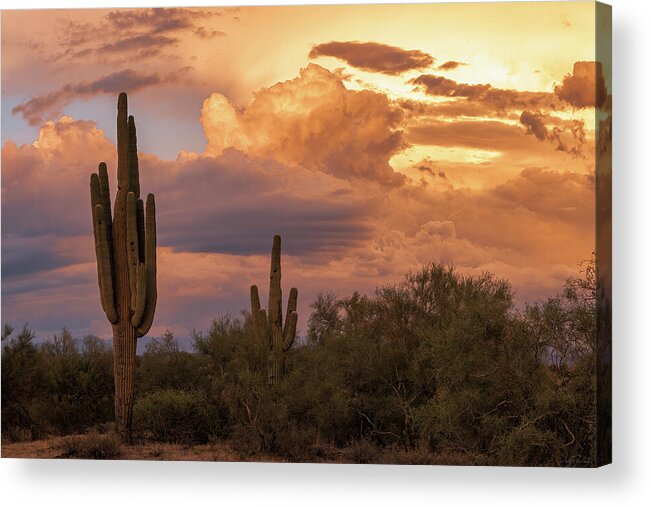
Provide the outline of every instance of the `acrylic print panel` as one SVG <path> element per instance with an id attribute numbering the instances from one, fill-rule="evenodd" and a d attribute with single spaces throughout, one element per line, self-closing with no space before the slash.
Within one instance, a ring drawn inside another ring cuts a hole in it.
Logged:
<path id="1" fill-rule="evenodd" d="M 592 2 L 510 3 L 2 11 L 2 86 L 2 457 L 13 457 L 592 467 L 610 462 L 611 152 L 611 107 L 610 7 Z"/>

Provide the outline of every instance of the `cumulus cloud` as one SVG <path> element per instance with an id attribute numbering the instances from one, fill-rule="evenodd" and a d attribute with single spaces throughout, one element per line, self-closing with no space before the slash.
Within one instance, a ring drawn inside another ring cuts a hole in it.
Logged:
<path id="1" fill-rule="evenodd" d="M 48 122 L 41 128 L 38 140 L 32 144 L 19 146 L 9 140 L 2 149 L 3 188 L 2 209 L 3 218 L 2 239 L 2 279 L 58 268 L 79 262 L 80 258 L 92 252 L 92 244 L 80 249 L 74 238 L 91 232 L 88 176 L 101 160 L 112 161 L 114 157 L 114 147 L 96 127 L 92 122 L 76 121 L 64 116 L 59 122 Z"/>
<path id="2" fill-rule="evenodd" d="M 365 42 L 351 41 L 341 42 L 334 41 L 314 46 L 309 54 L 310 59 L 324 56 L 328 56 L 340 59 L 352 66 L 370 72 L 378 72 L 390 75 L 397 75 L 407 71 L 426 68 L 433 64 L 434 59 L 431 55 L 419 50 L 407 50 L 397 47 L 374 42 Z"/>
<path id="3" fill-rule="evenodd" d="M 346 179 L 356 178 L 372 180 L 384 185 L 402 184 L 404 177 L 393 170 L 389 163 L 391 157 L 406 146 L 400 126 L 403 113 L 400 108 L 392 104 L 385 95 L 369 91 L 346 90 L 340 76 L 313 63 L 300 71 L 299 77 L 262 89 L 255 94 L 253 102 L 241 110 L 236 109 L 222 94 L 214 93 L 203 103 L 201 121 L 207 141 L 206 153 L 219 156 L 229 146 L 256 157 L 273 159 L 285 165 L 319 171 Z"/>
<path id="4" fill-rule="evenodd" d="M 596 107 L 601 107 L 605 103 L 607 96 L 607 92 L 603 75 L 601 62 L 587 61 L 575 62 L 572 73 L 567 75 L 563 78 L 563 82 L 555 87 L 555 92 L 558 97 L 568 103 L 577 108 Z"/>
<path id="5" fill-rule="evenodd" d="M 363 179 L 348 180 L 310 169 L 290 166 L 229 148 L 216 155 L 182 155 L 175 161 L 163 161 L 145 153 L 140 156 L 142 187 L 156 194 L 158 209 L 160 302 L 154 334 L 169 328 L 179 335 L 206 325 L 220 311 L 236 312 L 247 306 L 247 285 L 268 276 L 268 259 L 271 237 L 276 233 L 283 235 L 285 279 L 301 289 L 301 325 L 305 325 L 313 295 L 327 287 L 342 294 L 355 290 L 370 292 L 378 284 L 395 282 L 407 272 L 430 262 L 453 262 L 463 272 L 493 271 L 512 280 L 520 297 L 540 297 L 554 292 L 594 245 L 594 180 L 584 175 L 531 168 L 496 186 L 480 190 L 405 185 L 383 188 Z M 106 336 L 111 332 L 98 303 L 88 192 L 88 175 L 100 160 L 107 161 L 112 185 L 115 181 L 115 148 L 93 123 L 66 118 L 45 124 L 34 144 L 18 146 L 10 141 L 3 146 L 3 242 L 3 314 L 9 322 L 31 321 L 38 329 L 55 330 L 63 326 Z M 445 179 L 436 165 L 423 172 Z"/>
<path id="6" fill-rule="evenodd" d="M 190 68 L 184 67 L 164 76 L 154 73 L 145 73 L 130 69 L 126 69 L 103 76 L 93 81 L 76 84 L 66 84 L 61 88 L 52 92 L 34 97 L 12 108 L 12 114 L 21 114 L 30 125 L 39 125 L 46 114 L 56 112 L 58 108 L 62 107 L 79 98 L 87 98 L 102 94 L 115 95 L 123 91 L 133 92 L 156 85 L 177 82 Z"/>

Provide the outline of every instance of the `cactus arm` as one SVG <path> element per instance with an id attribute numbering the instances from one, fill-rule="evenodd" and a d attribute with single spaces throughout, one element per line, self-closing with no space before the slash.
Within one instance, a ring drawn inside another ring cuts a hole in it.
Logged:
<path id="1" fill-rule="evenodd" d="M 115 307 L 111 264 L 106 225 L 104 221 L 104 211 L 102 205 L 98 204 L 94 207 L 93 220 L 96 253 L 98 268 L 98 281 L 100 289 L 100 298 L 103 309 L 109 321 L 114 325 L 118 320 L 118 315 Z"/>
<path id="2" fill-rule="evenodd" d="M 250 292 L 251 304 L 252 315 L 256 318 L 259 311 L 261 307 L 260 304 L 258 289 L 256 285 L 252 285 L 250 288 Z"/>
<path id="3" fill-rule="evenodd" d="M 90 177 L 90 184 L 91 206 L 91 211 L 93 215 L 93 220 L 94 218 L 95 208 L 97 205 L 101 205 L 100 198 L 100 190 L 99 177 L 97 173 L 92 173 Z"/>
<path id="4" fill-rule="evenodd" d="M 269 350 L 272 350 L 273 346 L 272 334 L 270 333 L 270 329 L 267 324 L 267 312 L 263 309 L 259 309 L 259 315 L 258 320 L 260 324 L 259 327 L 261 335 L 262 341 L 266 340 Z"/>
<path id="5" fill-rule="evenodd" d="M 98 167 L 99 185 L 99 204 L 103 205 L 104 213 L 104 223 L 105 221 L 108 237 L 108 242 L 111 252 L 111 262 L 112 260 L 112 247 L 113 243 L 112 236 L 112 221 L 111 212 L 110 191 L 108 177 L 107 167 L 105 163 L 101 162 Z"/>
<path id="6" fill-rule="evenodd" d="M 147 282 L 145 310 L 140 324 L 136 329 L 138 337 L 144 336 L 149 330 L 153 322 L 157 298 L 156 236 L 155 200 L 153 194 L 148 194 L 146 204 L 145 231 L 145 263 L 147 274 Z"/>
<path id="7" fill-rule="evenodd" d="M 295 287 L 291 288 L 288 300 L 287 307 L 286 315 L 289 316 L 291 313 L 296 311 L 297 307 L 297 303 L 298 293 L 297 289 Z"/>
<path id="8" fill-rule="evenodd" d="M 139 263 L 136 270 L 137 276 L 135 305 L 133 309 L 134 313 L 132 316 L 131 321 L 132 326 L 136 328 L 141 324 L 146 306 L 146 295 L 148 280 L 148 275 L 146 265 Z"/>
<path id="9" fill-rule="evenodd" d="M 144 263 L 145 261 L 145 229 L 144 208 L 144 204 L 142 199 L 136 199 L 136 214 L 137 226 L 138 248 L 138 252 L 139 262 Z"/>
<path id="10" fill-rule="evenodd" d="M 138 275 L 137 271 L 139 263 L 137 230 L 136 201 L 133 191 L 127 194 L 126 207 L 126 221 L 127 243 L 127 255 L 129 276 L 130 296 L 131 294 L 130 305 L 131 309 L 135 311 L 137 298 L 137 289 Z"/>
<path id="11" fill-rule="evenodd" d="M 292 346 L 294 342 L 296 334 L 296 330 L 298 315 L 299 314 L 295 310 L 287 315 L 283 339 L 283 350 L 288 351 Z"/>
<path id="12" fill-rule="evenodd" d="M 251 307 L 251 312 L 255 338 L 262 343 L 266 337 L 266 329 L 267 325 L 266 320 L 266 314 L 264 320 L 261 319 L 261 313 L 258 289 L 256 285 L 252 285 L 250 289 Z"/>
<path id="13" fill-rule="evenodd" d="M 286 320 L 283 332 L 283 349 L 286 351 L 290 349 L 293 344 L 295 338 L 297 321 L 298 315 L 296 311 L 298 292 L 296 288 L 291 288 L 287 306 Z"/>
<path id="14" fill-rule="evenodd" d="M 133 116 L 129 116 L 127 128 L 128 130 L 128 151 L 129 183 L 129 190 L 135 194 L 136 199 L 140 198 L 139 168 L 137 150 L 137 142 L 135 121 Z"/>
<path id="15" fill-rule="evenodd" d="M 102 278 L 99 259 L 98 242 L 98 228 L 95 221 L 95 207 L 100 204 L 100 190 L 98 173 L 91 173 L 90 180 L 91 210 L 91 216 L 93 227 L 94 241 L 97 261 L 96 263 L 98 284 L 100 284 L 100 301 L 104 310 L 104 304 L 102 299 L 101 284 Z"/>

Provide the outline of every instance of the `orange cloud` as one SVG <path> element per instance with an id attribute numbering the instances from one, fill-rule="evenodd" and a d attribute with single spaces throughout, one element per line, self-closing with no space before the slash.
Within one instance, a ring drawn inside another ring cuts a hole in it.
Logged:
<path id="1" fill-rule="evenodd" d="M 409 82 L 429 95 L 460 98 L 478 102 L 493 109 L 500 110 L 531 108 L 555 109 L 560 106 L 553 93 L 523 91 L 495 88 L 488 84 L 475 84 L 459 83 L 441 76 L 426 74 L 413 79 Z"/>
<path id="2" fill-rule="evenodd" d="M 228 147 L 233 147 L 255 157 L 272 158 L 285 165 L 319 171 L 346 179 L 368 179 L 387 185 L 401 184 L 404 180 L 403 176 L 395 172 L 389 164 L 389 159 L 406 145 L 400 127 L 402 110 L 390 103 L 385 95 L 369 91 L 348 91 L 339 76 L 317 65 L 311 64 L 300 72 L 299 77 L 262 89 L 255 94 L 253 102 L 239 111 L 222 94 L 214 93 L 203 103 L 201 121 L 207 141 L 206 154 L 219 155 Z"/>
<path id="3" fill-rule="evenodd" d="M 447 61 L 437 67 L 437 70 L 440 70 L 447 71 L 456 69 L 461 66 L 466 66 L 467 64 L 462 62 L 452 61 Z"/>
<path id="4" fill-rule="evenodd" d="M 579 108 L 592 107 L 601 107 L 606 102 L 607 92 L 603 75 L 601 62 L 587 61 L 575 62 L 572 73 L 565 76 L 561 85 L 555 86 L 555 92 L 558 97 L 575 107 Z"/>
<path id="5" fill-rule="evenodd" d="M 527 111 L 523 111 L 520 117 L 520 121 L 526 128 L 528 134 L 532 134 L 540 141 L 547 139 L 547 131 L 544 122 L 544 117 L 539 113 Z"/>
<path id="6" fill-rule="evenodd" d="M 422 51 L 416 50 L 407 50 L 397 47 L 374 42 L 359 42 L 355 41 L 339 42 L 335 41 L 314 46 L 308 56 L 313 59 L 323 56 L 328 56 L 341 59 L 353 67 L 372 72 L 378 72 L 390 75 L 397 75 L 410 70 L 417 70 L 429 67 L 435 61 L 432 56 Z"/>
<path id="7" fill-rule="evenodd" d="M 230 148 L 220 154 L 184 156 L 167 163 L 147 154 L 140 155 L 142 184 L 155 193 L 159 204 L 160 275 L 161 301 L 155 333 L 169 327 L 182 334 L 208 323 L 218 311 L 236 311 L 247 306 L 247 284 L 260 278 L 268 268 L 269 237 L 280 232 L 286 246 L 287 273 L 304 294 L 301 326 L 309 315 L 309 304 L 316 293 L 328 287 L 343 294 L 355 290 L 370 292 L 378 284 L 398 281 L 405 272 L 434 261 L 453 262 L 466 273 L 489 269 L 512 280 L 520 297 L 536 298 L 553 292 L 581 259 L 588 257 L 594 242 L 594 182 L 585 175 L 529 168 L 505 182 L 484 190 L 455 189 L 446 182 L 459 169 L 424 166 L 439 184 L 428 186 L 403 185 L 385 188 L 365 179 L 353 180 L 305 168 L 287 166 L 269 156 L 265 161 Z M 9 320 L 27 318 L 41 329 L 56 329 L 64 324 L 108 335 L 108 328 L 99 311 L 89 218 L 88 175 L 99 160 L 107 160 L 113 183 L 115 148 L 92 123 L 65 118 L 45 124 L 35 144 L 18 146 L 9 141 L 3 149 L 3 311 Z M 37 312 L 37 305 L 47 306 L 46 311 Z"/>

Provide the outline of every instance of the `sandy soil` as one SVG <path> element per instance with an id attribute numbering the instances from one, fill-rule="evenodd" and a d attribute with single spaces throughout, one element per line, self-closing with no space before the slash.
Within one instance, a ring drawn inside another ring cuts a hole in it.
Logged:
<path id="1" fill-rule="evenodd" d="M 243 461 L 254 461 L 244 459 L 236 452 L 226 444 L 222 443 L 199 445 L 190 445 L 155 443 L 141 443 L 130 445 L 122 445 L 120 455 L 113 459 L 133 460 L 186 461 L 220 461 L 224 462 Z M 48 439 L 29 442 L 7 443 L 1 443 L 1 458 L 29 458 L 46 459 L 67 458 L 64 442 L 66 437 L 57 437 Z M 256 456 L 255 461 L 278 462 L 279 458 L 268 456 Z"/>

